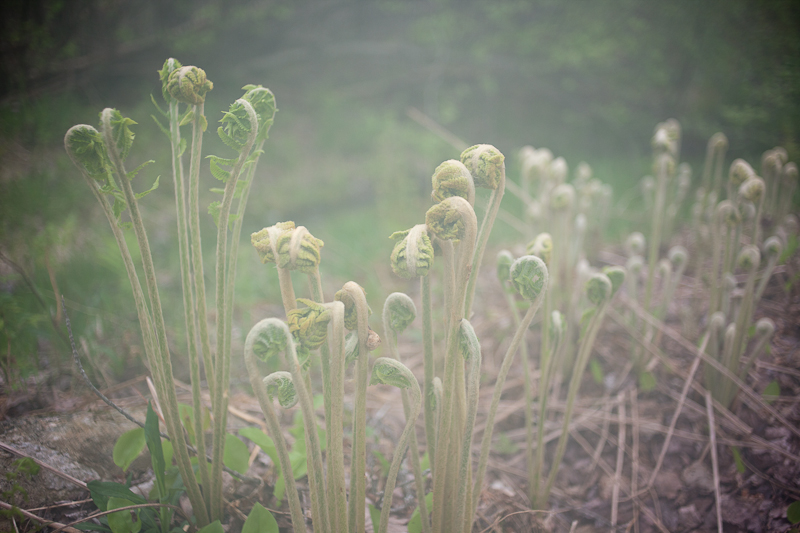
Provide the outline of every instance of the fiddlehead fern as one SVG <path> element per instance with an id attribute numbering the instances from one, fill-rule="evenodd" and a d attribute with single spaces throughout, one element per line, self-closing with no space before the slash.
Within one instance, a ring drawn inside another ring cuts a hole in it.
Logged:
<path id="1" fill-rule="evenodd" d="M 166 85 L 166 91 L 171 97 L 180 102 L 193 105 L 198 105 L 204 103 L 207 92 L 213 89 L 213 83 L 207 79 L 205 71 L 203 69 L 193 66 L 181 66 L 170 72 Z"/>
<path id="2" fill-rule="evenodd" d="M 277 396 L 280 405 L 285 409 L 289 409 L 298 403 L 299 397 L 292 379 L 291 373 L 284 371 L 278 371 L 270 374 L 262 379 L 271 400 Z"/>
<path id="3" fill-rule="evenodd" d="M 397 241 L 392 251 L 390 258 L 392 270 L 397 275 L 405 279 L 426 276 L 433 264 L 434 258 L 434 249 L 427 232 L 426 224 L 419 224 L 408 230 L 393 233 L 390 238 Z"/>
<path id="4" fill-rule="evenodd" d="M 434 202 L 440 202 L 449 197 L 458 196 L 467 200 L 470 204 L 474 204 L 475 196 L 475 185 L 472 176 L 467 168 L 462 162 L 455 160 L 449 160 L 442 163 L 436 168 L 432 177 L 432 187 L 433 189 L 431 197 Z"/>

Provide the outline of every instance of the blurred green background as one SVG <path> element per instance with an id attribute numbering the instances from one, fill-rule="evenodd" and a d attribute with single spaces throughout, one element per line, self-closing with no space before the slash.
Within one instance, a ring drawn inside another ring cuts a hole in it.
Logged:
<path id="1" fill-rule="evenodd" d="M 635 206 L 637 181 L 648 172 L 651 134 L 656 123 L 674 116 L 683 126 L 682 158 L 693 164 L 697 180 L 708 137 L 721 130 L 730 138 L 729 158 L 744 157 L 757 166 L 762 151 L 782 144 L 796 161 L 800 123 L 800 3 L 786 0 L 571 1 L 463 0 L 372 1 L 118 0 L 7 0 L 0 11 L 0 349 L 5 385 L 44 367 L 68 365 L 68 353 L 53 332 L 49 316 L 56 314 L 55 290 L 65 294 L 76 333 L 105 364 L 109 382 L 136 374 L 139 368 L 138 330 L 126 276 L 105 219 L 62 149 L 63 134 L 75 123 L 96 124 L 99 110 L 114 106 L 139 123 L 130 163 L 156 159 L 138 180 L 141 191 L 158 175 L 164 176 L 159 190 L 142 201 L 159 272 L 176 353 L 183 353 L 181 301 L 168 144 L 152 122 L 150 95 L 161 97 L 157 71 L 168 56 L 203 68 L 215 85 L 205 104 L 211 126 L 204 153 L 227 155 L 212 126 L 248 82 L 273 89 L 279 109 L 251 195 L 243 234 L 292 219 L 325 241 L 322 268 L 327 297 L 350 278 L 366 286 L 373 309 L 379 309 L 386 294 L 406 286 L 391 275 L 387 264 L 392 232 L 420 222 L 429 203 L 430 175 L 440 162 L 460 152 L 410 118 L 409 108 L 417 109 L 468 143 L 492 143 L 506 154 L 510 179 L 517 179 L 517 152 L 524 144 L 549 148 L 574 168 L 580 160 L 590 162 L 596 175 Z M 274 272 L 260 264 L 246 241 L 240 257 L 237 294 L 239 337 L 279 301 Z M 213 223 L 204 215 L 206 266 L 213 269 Z M 498 222 L 494 243 L 517 240 L 515 230 Z M 205 188 L 217 186 L 204 164 Z M 31 287 L 35 287 L 46 306 L 39 305 Z M 518 208 L 508 194 L 505 209 Z"/>

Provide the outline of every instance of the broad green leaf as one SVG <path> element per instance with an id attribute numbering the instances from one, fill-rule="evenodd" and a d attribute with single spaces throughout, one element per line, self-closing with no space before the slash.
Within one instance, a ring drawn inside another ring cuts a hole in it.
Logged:
<path id="1" fill-rule="evenodd" d="M 657 382 L 655 376 L 650 372 L 643 372 L 639 377 L 639 387 L 642 392 L 648 392 L 652 390 L 656 387 Z"/>
<path id="2" fill-rule="evenodd" d="M 143 497 L 132 492 L 127 486 L 114 482 L 106 482 L 94 480 L 87 483 L 87 487 L 96 506 L 102 511 L 106 511 L 108 506 L 108 502 L 110 498 L 114 497 L 128 500 L 136 504 L 142 504 L 147 502 Z"/>
<path id="3" fill-rule="evenodd" d="M 378 508 L 374 505 L 369 502 L 368 507 L 373 529 L 373 531 L 378 531 L 380 522 L 381 510 L 377 509 Z"/>
<path id="4" fill-rule="evenodd" d="M 299 479 L 307 474 L 307 458 L 305 448 L 298 450 L 293 449 L 289 454 L 290 462 L 292 466 L 292 472 L 296 480 Z"/>
<path id="5" fill-rule="evenodd" d="M 164 457 L 165 464 L 167 468 L 172 465 L 172 461 L 174 450 L 173 446 L 171 442 L 167 440 L 162 440 L 162 449 Z"/>
<path id="6" fill-rule="evenodd" d="M 156 479 L 156 483 L 159 487 L 160 493 L 166 494 L 165 476 L 166 466 L 159 429 L 159 423 L 158 418 L 152 408 L 151 404 L 148 402 L 145 426 L 144 430 L 146 443 L 151 457 L 151 462 Z"/>
<path id="7" fill-rule="evenodd" d="M 743 474 L 747 471 L 738 448 L 732 445 L 731 450 L 737 471 L 741 474 Z"/>
<path id="8" fill-rule="evenodd" d="M 422 527 L 420 513 L 419 508 L 417 507 L 407 525 L 408 533 L 422 533 Z M 432 509 L 433 501 L 433 493 L 429 492 L 425 497 L 426 506 L 430 514 Z"/>
<path id="9" fill-rule="evenodd" d="M 225 446 L 223 454 L 223 462 L 225 466 L 242 474 L 246 474 L 248 467 L 249 451 L 247 445 L 234 435 L 230 434 L 225 434 Z"/>
<path id="10" fill-rule="evenodd" d="M 283 472 L 281 472 L 276 480 L 276 482 L 274 487 L 273 494 L 277 502 L 282 502 L 285 494 L 285 478 Z"/>
<path id="11" fill-rule="evenodd" d="M 138 513 L 126 510 L 112 513 L 107 516 L 109 526 L 113 533 L 138 533 L 141 529 L 142 524 L 138 517 Z M 131 501 L 124 499 L 111 497 L 108 501 L 108 510 L 116 509 L 133 505 Z"/>
<path id="12" fill-rule="evenodd" d="M 113 460 L 116 465 L 121 467 L 125 472 L 130 465 L 141 453 L 145 447 L 145 432 L 143 428 L 136 428 L 122 434 L 118 439 L 113 449 Z"/>
<path id="13" fill-rule="evenodd" d="M 223 529 L 219 520 L 207 525 L 199 530 L 198 533 L 225 533 Z"/>
<path id="14" fill-rule="evenodd" d="M 800 499 L 790 504 L 787 508 L 787 518 L 791 524 L 795 524 L 800 523 Z"/>
<path id="15" fill-rule="evenodd" d="M 430 460 L 428 452 L 426 451 L 420 461 L 420 465 L 421 471 L 425 472 L 424 471 L 429 469 L 430 467 Z"/>
<path id="16" fill-rule="evenodd" d="M 276 475 L 280 475 L 280 465 L 278 453 L 275 445 L 272 439 L 262 431 L 255 427 L 246 427 L 239 430 L 239 435 L 244 437 L 252 441 L 268 455 L 273 463 L 275 469 Z"/>
<path id="17" fill-rule="evenodd" d="M 781 391 L 777 381 L 773 380 L 767 385 L 762 394 L 762 396 L 768 404 L 772 404 L 778 396 L 780 396 Z"/>
<path id="18" fill-rule="evenodd" d="M 241 533 L 279 533 L 279 529 L 276 521 L 272 514 L 258 502 L 256 502 L 242 527 Z"/>

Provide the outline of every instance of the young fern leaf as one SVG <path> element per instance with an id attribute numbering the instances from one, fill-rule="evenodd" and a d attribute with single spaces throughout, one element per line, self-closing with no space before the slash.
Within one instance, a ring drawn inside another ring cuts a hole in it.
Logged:
<path id="1" fill-rule="evenodd" d="M 117 109 L 112 109 L 110 118 L 111 132 L 111 138 L 119 154 L 120 160 L 124 162 L 132 146 L 135 135 L 129 127 L 138 123 L 129 118 L 123 116 Z"/>
<path id="2" fill-rule="evenodd" d="M 148 160 L 141 164 L 133 170 L 128 172 L 127 173 L 126 175 L 128 180 L 132 180 L 141 170 L 150 164 L 156 162 L 153 160 Z"/>
<path id="3" fill-rule="evenodd" d="M 142 198 L 154 191 L 158 188 L 159 184 L 160 176 L 158 176 L 151 187 L 151 188 L 145 191 L 135 194 L 135 197 L 137 200 Z"/>

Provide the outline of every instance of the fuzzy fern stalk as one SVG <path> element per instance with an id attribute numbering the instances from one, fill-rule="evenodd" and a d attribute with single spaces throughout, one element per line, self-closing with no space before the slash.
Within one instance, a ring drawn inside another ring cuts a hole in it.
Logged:
<path id="1" fill-rule="evenodd" d="M 304 531 L 305 521 L 296 487 L 287 445 L 281 428 L 279 419 L 274 409 L 267 385 L 272 384 L 278 388 L 282 407 L 291 407 L 297 400 L 297 393 L 290 372 L 276 372 L 261 380 L 257 359 L 266 361 L 288 350 L 286 339 L 280 327 L 276 325 L 274 319 L 265 319 L 256 324 L 247 335 L 244 350 L 244 357 L 251 385 L 264 415 L 269 433 L 277 449 L 281 470 L 288 487 L 287 492 L 293 529 L 297 531 Z"/>
<path id="2" fill-rule="evenodd" d="M 533 394 L 528 355 L 527 339 L 523 336 L 520 345 L 520 354 L 522 366 L 525 401 L 524 413 L 525 419 L 527 463 L 529 480 L 533 478 Z M 519 326 L 521 319 L 514 297 L 515 290 L 510 282 L 510 268 L 514 261 L 513 255 L 507 250 L 501 250 L 498 254 L 496 260 L 497 277 L 512 315 L 515 327 Z"/>
<path id="3" fill-rule="evenodd" d="M 216 379 L 214 387 L 217 392 L 214 408 L 213 452 L 211 488 L 211 500 L 217 503 L 216 509 L 212 509 L 212 519 L 220 519 L 222 512 L 222 470 L 225 432 L 227 421 L 228 388 L 230 380 L 230 346 L 229 329 L 226 323 L 232 315 L 232 292 L 226 288 L 229 277 L 226 271 L 229 251 L 228 240 L 228 226 L 230 211 L 239 177 L 248 158 L 258 133 L 258 116 L 250 103 L 243 99 L 237 99 L 220 121 L 224 124 L 218 128 L 218 135 L 230 147 L 237 151 L 237 157 L 230 159 L 224 159 L 212 156 L 212 173 L 224 182 L 223 199 L 209 208 L 217 224 L 216 273 L 217 340 L 214 375 Z M 229 165 L 231 170 L 224 170 L 221 165 Z"/>
<path id="4" fill-rule="evenodd" d="M 790 211 L 794 195 L 800 180 L 800 173 L 797 165 L 793 162 L 789 162 L 784 166 L 781 177 L 781 187 L 782 193 L 774 218 L 778 221 L 783 221 Z"/>
<path id="5" fill-rule="evenodd" d="M 396 480 L 405 451 L 414 432 L 414 425 L 421 411 L 421 391 L 416 379 L 407 367 L 395 359 L 380 357 L 374 363 L 370 381 L 371 385 L 379 384 L 390 385 L 409 391 L 410 408 L 405 427 L 397 444 L 389 470 L 384 488 L 384 500 L 381 512 L 378 533 L 386 533 L 388 525 L 392 496 L 395 488 Z"/>
<path id="6" fill-rule="evenodd" d="M 213 88 L 213 84 L 207 79 L 204 71 L 196 67 L 182 67 L 176 59 L 168 59 L 159 73 L 162 83 L 162 93 L 168 105 L 169 130 L 161 128 L 170 139 L 178 230 L 178 240 L 187 346 L 190 365 L 194 427 L 201 428 L 205 406 L 201 402 L 199 359 L 197 340 L 199 334 L 210 398 L 215 398 L 212 372 L 214 368 L 208 335 L 204 286 L 198 293 L 202 295 L 202 300 L 195 297 L 192 287 L 192 270 L 203 272 L 202 259 L 198 265 L 192 265 L 190 257 L 189 228 L 187 217 L 183 166 L 181 157 L 185 141 L 181 140 L 179 103 L 184 103 L 191 107 L 190 113 L 194 127 L 193 138 L 200 137 L 191 145 L 190 166 L 200 157 L 202 132 L 206 126 L 206 120 L 202 113 L 206 93 Z M 203 486 L 210 487 L 210 479 L 204 438 L 197 438 L 198 466 Z M 205 491 L 206 504 L 211 508 L 210 491 Z M 196 166 L 189 171 L 198 171 Z"/>
<path id="7" fill-rule="evenodd" d="M 155 331 L 155 344 L 158 350 L 156 383 L 168 432 L 174 439 L 175 454 L 182 476 L 191 478 L 186 484 L 187 492 L 199 523 L 209 522 L 209 514 L 198 485 L 194 478 L 178 414 L 177 398 L 172 383 L 172 370 L 165 325 L 152 257 L 143 221 L 138 207 L 137 196 L 133 191 L 130 180 L 131 176 L 125 170 L 124 163 L 132 144 L 134 135 L 129 126 L 136 124 L 130 119 L 124 117 L 114 109 L 106 108 L 101 114 L 101 131 L 110 167 L 113 171 L 116 188 L 130 214 L 131 220 L 140 250 L 152 316 L 152 325 Z"/>
<path id="8" fill-rule="evenodd" d="M 335 295 L 335 300 L 343 302 L 345 310 L 345 325 L 348 330 L 357 330 L 356 366 L 354 375 L 355 383 L 355 405 L 353 415 L 353 442 L 351 460 L 351 482 L 348 515 L 349 531 L 363 532 L 365 527 L 365 517 L 364 512 L 366 497 L 365 469 L 366 465 L 366 391 L 369 376 L 368 369 L 369 352 L 378 345 L 370 341 L 369 315 L 371 311 L 367 303 L 364 288 L 352 281 L 347 283 Z"/>
<path id="9" fill-rule="evenodd" d="M 745 350 L 747 342 L 746 334 L 751 325 L 754 306 L 755 283 L 760 262 L 760 253 L 756 247 L 749 245 L 743 248 L 737 259 L 737 266 L 747 274 L 742 300 L 737 314 L 735 326 L 735 335 L 732 346 L 724 363 L 727 368 L 738 375 L 740 362 Z M 717 398 L 723 405 L 729 406 L 733 400 L 737 391 L 733 382 L 725 378 L 721 396 Z"/>
<path id="10" fill-rule="evenodd" d="M 161 379 L 158 370 L 160 362 L 151 327 L 151 318 L 137 272 L 119 222 L 119 214 L 115 214 L 116 200 L 113 195 L 110 199 L 115 205 L 113 209 L 104 195 L 110 196 L 114 186 L 110 170 L 106 163 L 107 157 L 101 135 L 94 127 L 87 125 L 76 125 L 69 129 L 65 136 L 65 149 L 73 163 L 80 171 L 84 180 L 101 206 L 110 226 L 122 256 L 124 266 L 130 282 L 144 343 L 144 349 L 149 367 L 156 380 Z"/>
<path id="11" fill-rule="evenodd" d="M 783 247 L 781 241 L 778 237 L 774 236 L 766 240 L 763 247 L 764 254 L 767 258 L 767 264 L 760 278 L 756 291 L 754 299 L 756 304 L 760 301 L 767 284 L 783 251 Z"/>
<path id="12" fill-rule="evenodd" d="M 709 313 L 712 314 L 721 309 L 722 297 L 722 287 L 725 274 L 731 273 L 730 257 L 734 255 L 737 245 L 738 230 L 741 224 L 741 216 L 738 210 L 730 200 L 724 200 L 716 206 L 712 228 L 713 233 L 712 268 L 710 277 L 711 293 L 709 305 Z M 724 247 L 724 256 L 722 251 Z"/>
<path id="13" fill-rule="evenodd" d="M 448 459 L 457 453 L 458 448 L 456 438 L 451 436 L 451 432 L 457 430 L 460 421 L 456 421 L 459 412 L 463 412 L 463 405 L 456 406 L 457 391 L 456 368 L 458 345 L 458 329 L 463 316 L 468 274 L 474 253 L 477 231 L 477 222 L 474 211 L 468 201 L 458 196 L 453 196 L 443 200 L 429 209 L 426 215 L 426 223 L 429 231 L 443 241 L 458 240 L 458 263 L 453 271 L 458 274 L 449 309 L 447 344 L 444 369 L 443 394 L 436 448 L 433 506 L 433 531 L 440 532 L 446 523 L 452 523 L 452 520 L 445 520 L 444 511 L 446 495 L 455 493 L 457 488 L 444 483 L 449 478 L 455 484 L 454 472 L 448 472 Z"/>
<path id="14" fill-rule="evenodd" d="M 472 439 L 478 406 L 481 370 L 481 351 L 480 344 L 472 326 L 468 320 L 464 318 L 461 322 L 459 335 L 460 349 L 461 354 L 468 366 L 467 393 L 467 412 L 461 442 L 460 459 L 458 473 L 458 491 L 456 499 L 454 524 L 457 528 L 460 524 L 462 531 L 471 532 L 472 518 L 469 486 L 471 478 L 471 455 Z"/>
<path id="15" fill-rule="evenodd" d="M 397 345 L 397 336 L 405 330 L 416 318 L 416 307 L 408 295 L 396 292 L 389 295 L 384 303 L 383 316 L 384 335 L 388 344 L 389 356 L 393 359 L 400 361 Z M 416 432 L 412 431 L 410 435 L 410 455 L 412 468 L 415 478 L 415 485 L 422 528 L 423 533 L 429 533 L 430 527 L 427 505 L 425 501 L 425 479 L 422 474 Z M 403 388 L 401 394 L 406 419 L 411 420 L 411 406 L 407 391 Z M 373 366 L 373 376 L 376 370 Z"/>
<path id="16" fill-rule="evenodd" d="M 204 95 L 213 87 L 200 71 L 186 70 L 175 60 L 169 58 L 159 73 L 162 81 L 162 95 L 169 104 L 170 136 L 174 160 L 177 149 L 180 153 L 182 140 L 178 137 L 179 131 L 174 130 L 175 116 L 179 115 L 177 102 L 182 102 L 191 107 L 185 118 L 191 117 L 192 133 L 189 166 L 188 212 L 188 223 L 191 246 L 191 269 L 194 280 L 194 294 L 197 328 L 209 393 L 212 398 L 216 398 L 215 383 L 212 374 L 215 367 L 215 355 L 212 351 L 208 329 L 207 304 L 205 282 L 203 256 L 200 227 L 199 182 L 203 135 L 208 125 L 204 112 Z M 186 81 L 196 80 L 187 86 Z"/>
<path id="17" fill-rule="evenodd" d="M 434 394 L 433 385 L 434 374 L 431 287 L 429 273 L 434 261 L 434 250 L 425 224 L 419 224 L 408 230 L 394 233 L 389 237 L 397 241 L 390 256 L 390 261 L 393 272 L 400 277 L 406 279 L 420 278 L 422 298 L 423 344 L 423 360 L 424 370 L 423 393 L 425 428 L 426 440 L 432 472 L 434 472 L 435 438 Z"/>
<path id="18" fill-rule="evenodd" d="M 669 153 L 662 153 L 657 156 L 655 164 L 657 177 L 656 191 L 651 228 L 647 261 L 648 270 L 644 298 L 644 308 L 649 311 L 652 299 L 655 271 L 658 261 L 658 255 L 661 243 L 664 218 L 665 201 L 667 182 L 674 169 L 675 161 Z"/>
<path id="19" fill-rule="evenodd" d="M 566 447 L 574 404 L 583 374 L 605 314 L 612 297 L 624 282 L 626 271 L 619 267 L 606 268 L 604 273 L 598 273 L 592 276 L 586 284 L 586 297 L 593 307 L 589 308 L 584 314 L 582 321 L 578 355 L 569 385 L 561 433 L 545 486 L 538 494 L 533 503 L 535 508 L 542 508 L 547 502 L 560 464 Z"/>
<path id="20" fill-rule="evenodd" d="M 548 278 L 548 269 L 543 260 L 535 256 L 530 255 L 519 258 L 511 265 L 509 275 L 511 282 L 522 298 L 529 302 L 529 306 L 517 329 L 504 357 L 497 377 L 481 443 L 481 448 L 470 511 L 470 519 L 474 516 L 478 503 L 488 462 L 488 458 L 493 430 L 494 420 L 505 381 L 515 355 L 524 336 L 543 300 L 546 293 L 549 289 Z"/>

